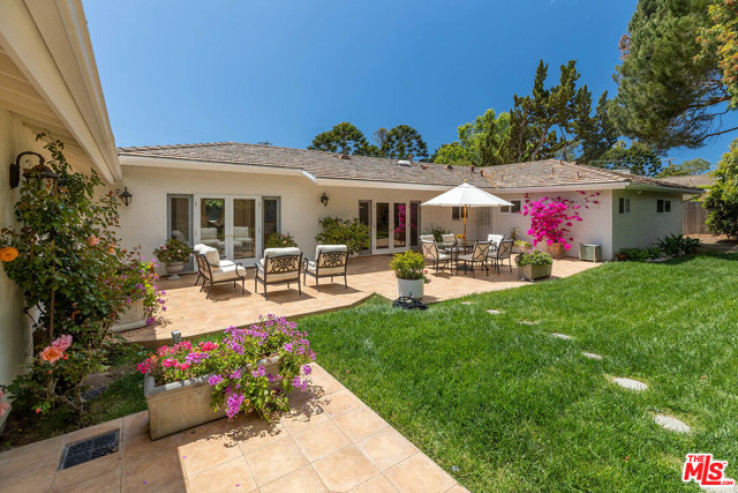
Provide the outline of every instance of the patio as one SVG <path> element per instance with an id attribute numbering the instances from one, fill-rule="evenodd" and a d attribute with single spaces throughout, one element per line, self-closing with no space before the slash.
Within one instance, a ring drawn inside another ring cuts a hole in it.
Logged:
<path id="1" fill-rule="evenodd" d="M 343 286 L 343 279 L 336 278 L 332 285 L 325 279 L 321 280 L 320 293 L 315 288 L 314 282 L 310 277 L 300 296 L 294 284 L 290 290 L 285 286 L 270 286 L 269 299 L 265 299 L 260 286 L 259 293 L 254 293 L 253 285 L 254 269 L 249 269 L 245 293 L 229 284 L 214 286 L 210 299 L 205 299 L 205 293 L 195 286 L 195 275 L 185 275 L 178 281 L 161 280 L 159 286 L 166 292 L 167 308 L 160 321 L 145 328 L 129 331 L 122 334 L 129 341 L 152 345 L 158 344 L 171 339 L 171 331 L 179 330 L 184 338 L 195 337 L 207 333 L 219 331 L 230 325 L 243 326 L 255 322 L 259 316 L 272 313 L 287 317 L 296 317 L 334 310 L 358 304 L 376 293 L 389 299 L 397 298 L 397 282 L 393 272 L 389 268 L 390 254 L 350 258 L 348 270 L 348 290 Z M 515 266 L 511 272 L 505 266 L 499 275 L 493 270 L 488 275 L 477 271 L 476 276 L 451 274 L 445 269 L 437 277 L 429 266 L 431 282 L 425 286 L 424 302 L 430 303 L 463 297 L 472 294 L 524 286 L 531 283 L 519 280 Z M 601 265 L 572 259 L 554 260 L 551 279 L 567 277 Z"/>
<path id="2" fill-rule="evenodd" d="M 455 480 L 320 367 L 314 363 L 307 394 L 317 397 L 309 400 L 302 393 L 294 399 L 292 412 L 277 422 L 270 424 L 253 416 L 240 417 L 232 422 L 222 419 L 154 441 L 148 437 L 148 413 L 142 412 L 16 449 L 0 454 L 0 476 L 7 491 L 39 491 L 112 492 L 129 491 L 258 492 L 306 492 L 313 493 L 333 491 L 372 492 L 466 492 Z M 57 470 L 65 445 L 114 430 L 120 430 L 120 446 L 114 453 L 62 471 Z"/>

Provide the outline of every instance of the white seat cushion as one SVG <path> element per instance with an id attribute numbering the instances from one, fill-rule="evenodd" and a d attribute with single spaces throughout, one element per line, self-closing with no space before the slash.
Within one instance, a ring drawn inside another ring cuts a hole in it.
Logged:
<path id="1" fill-rule="evenodd" d="M 450 260 L 451 258 L 452 257 L 448 254 L 444 253 L 439 253 L 438 255 L 438 259 L 441 260 Z"/>
<path id="2" fill-rule="evenodd" d="M 241 277 L 245 277 L 246 271 L 244 267 L 238 264 L 234 264 L 229 266 L 221 268 L 213 272 L 213 281 L 217 282 L 226 280 L 237 279 Z"/>

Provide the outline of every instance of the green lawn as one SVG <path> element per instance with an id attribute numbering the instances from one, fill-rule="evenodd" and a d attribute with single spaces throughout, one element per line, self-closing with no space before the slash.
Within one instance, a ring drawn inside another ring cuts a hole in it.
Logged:
<path id="1" fill-rule="evenodd" d="M 300 319 L 318 354 L 318 362 L 471 491 L 698 491 L 698 487 L 681 483 L 681 468 L 687 452 L 711 452 L 717 459 L 729 461 L 727 476 L 738 477 L 738 295 L 738 255 L 689 257 L 666 264 L 612 263 L 567 279 L 465 298 L 473 305 L 461 305 L 462 299 L 434 305 L 426 312 L 406 312 L 391 308 L 388 301 L 378 298 L 352 309 Z M 693 427 L 692 433 L 683 436 L 662 429 L 652 421 L 656 411 L 679 417 Z M 607 381 L 610 376 L 630 376 L 651 386 L 644 392 L 627 391 Z M 602 361 L 583 358 L 582 350 L 603 355 Z M 575 337 L 568 341 L 549 336 L 556 331 Z M 489 308 L 501 310 L 500 316 L 486 313 Z M 519 321 L 539 321 L 533 326 Z"/>

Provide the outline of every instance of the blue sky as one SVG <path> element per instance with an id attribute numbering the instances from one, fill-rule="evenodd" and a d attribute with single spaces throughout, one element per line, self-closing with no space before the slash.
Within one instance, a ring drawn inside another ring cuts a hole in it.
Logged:
<path id="1" fill-rule="evenodd" d="M 315 135 L 342 121 L 351 121 L 369 137 L 378 128 L 408 123 L 422 134 L 431 151 L 441 144 L 457 139 L 456 127 L 491 108 L 504 112 L 512 106 L 512 94 L 529 94 L 539 58 L 550 64 L 549 79 L 558 78 L 558 66 L 573 58 L 596 100 L 603 90 L 616 91 L 612 75 L 619 58 L 617 44 L 635 8 L 636 0 L 527 0 L 505 1 L 475 0 L 310 0 L 189 1 L 129 0 L 122 2 L 83 0 L 113 130 L 119 146 L 225 141 L 258 142 L 267 140 L 278 146 L 305 148 Z M 736 135 L 727 135 L 698 150 L 675 150 L 670 154 L 677 162 L 697 156 L 716 162 Z M 729 121 L 738 123 L 735 113 Z"/>

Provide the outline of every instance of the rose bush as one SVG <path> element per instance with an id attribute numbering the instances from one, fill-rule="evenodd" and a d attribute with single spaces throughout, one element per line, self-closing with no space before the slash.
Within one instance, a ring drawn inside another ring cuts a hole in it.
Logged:
<path id="1" fill-rule="evenodd" d="M 225 409 L 227 415 L 232 419 L 240 412 L 247 412 L 253 409 L 263 418 L 272 419 L 278 412 L 288 410 L 287 395 L 295 389 L 306 390 L 304 375 L 310 374 L 311 368 L 307 364 L 315 359 L 315 353 L 310 347 L 306 332 L 301 332 L 295 323 L 274 315 L 269 315 L 245 330 L 232 327 L 225 329 L 222 339 L 217 342 L 208 341 L 196 344 L 186 341 L 170 346 L 162 346 L 138 365 L 138 372 L 152 376 L 158 385 L 209 375 L 209 384 L 213 387 L 212 400 L 213 410 Z M 275 357 L 279 360 L 279 371 L 274 374 L 266 372 L 263 360 Z"/>

